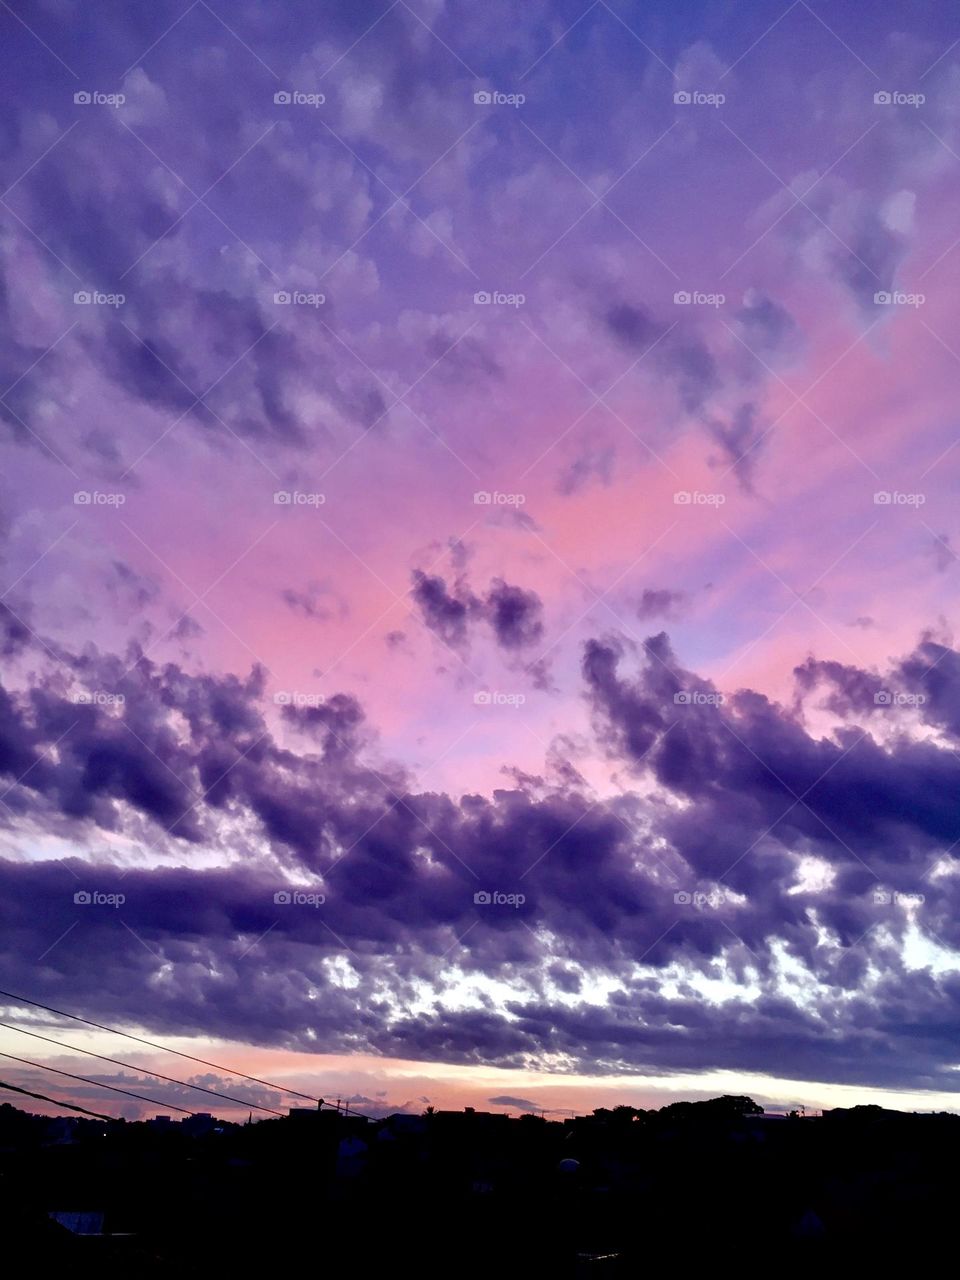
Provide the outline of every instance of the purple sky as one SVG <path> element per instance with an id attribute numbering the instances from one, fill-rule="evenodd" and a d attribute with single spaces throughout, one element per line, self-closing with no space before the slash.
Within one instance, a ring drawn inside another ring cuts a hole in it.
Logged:
<path id="1" fill-rule="evenodd" d="M 772 1101 L 894 1094 L 952 1104 L 959 1056 L 960 649 L 955 648 L 960 278 L 960 12 L 931 0 L 645 3 L 269 2 L 14 0 L 0 8 L 5 110 L 0 127 L 0 986 L 88 1017 L 225 1052 L 236 1067 L 409 1106 L 421 1098 L 556 1097 L 565 1108 L 746 1080 Z M 51 1048 L 0 1030 L 0 1051 L 47 1059 Z M 0 1058 L 3 1078 L 61 1085 Z"/>

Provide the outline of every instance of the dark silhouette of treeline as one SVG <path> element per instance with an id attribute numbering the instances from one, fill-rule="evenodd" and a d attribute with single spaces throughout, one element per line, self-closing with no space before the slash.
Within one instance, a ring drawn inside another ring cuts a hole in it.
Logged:
<path id="1" fill-rule="evenodd" d="M 704 1102 L 677 1102 L 651 1112 L 623 1106 L 562 1120 L 467 1111 L 400 1114 L 373 1121 L 328 1110 L 294 1110 L 288 1117 L 238 1125 L 207 1116 L 138 1122 L 38 1116 L 0 1105 L 0 1236 L 5 1256 L 29 1258 L 32 1267 L 87 1264 L 100 1276 L 247 1274 L 297 1267 L 297 1274 L 371 1275 L 401 1262 L 422 1276 L 617 1276 L 721 1261 L 747 1269 L 908 1264 L 954 1250 L 960 1117 L 948 1113 L 916 1114 L 863 1106 L 811 1115 L 767 1116 L 750 1098 L 729 1096 Z"/>

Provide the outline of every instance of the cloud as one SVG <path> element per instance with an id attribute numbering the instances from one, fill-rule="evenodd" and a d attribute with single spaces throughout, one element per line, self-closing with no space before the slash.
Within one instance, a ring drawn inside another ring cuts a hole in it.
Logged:
<path id="1" fill-rule="evenodd" d="M 942 533 L 934 536 L 931 541 L 929 551 L 936 569 L 940 573 L 945 573 L 956 561 L 958 557 L 951 544 L 951 539 L 949 533 Z"/>
<path id="2" fill-rule="evenodd" d="M 442 577 L 414 570 L 412 595 L 424 624 L 446 644 L 455 649 L 465 649 L 469 640 L 469 626 L 472 621 L 485 620 L 490 626 L 497 644 L 504 650 L 515 651 L 532 645 L 542 637 L 544 628 L 542 602 L 536 593 L 507 583 L 502 579 L 493 579 L 485 597 L 480 598 L 471 591 L 462 572 L 450 591 Z M 465 561 L 461 555 L 460 567 L 465 569 Z"/>
<path id="3" fill-rule="evenodd" d="M 666 618 L 675 617 L 677 612 L 686 603 L 686 594 L 681 591 L 675 591 L 664 588 L 657 589 L 647 588 L 643 591 L 636 608 L 637 617 L 642 621 L 660 617 Z"/>
<path id="4" fill-rule="evenodd" d="M 348 615 L 348 607 L 346 601 L 337 594 L 330 585 L 314 581 L 301 591 L 291 587 L 281 589 L 280 594 L 281 598 L 290 609 L 301 616 L 318 621 L 330 621 L 336 618 L 342 619 Z"/>
<path id="5" fill-rule="evenodd" d="M 418 569 L 413 572 L 412 597 L 419 609 L 423 623 L 447 645 L 455 649 L 464 648 L 468 638 L 468 622 L 472 614 L 477 613 L 478 601 L 460 584 L 455 584 L 453 592 L 448 591 L 445 580 L 440 575 L 429 575 Z"/>
<path id="6" fill-rule="evenodd" d="M 748 402 L 740 405 L 727 420 L 712 418 L 708 423 L 708 430 L 715 441 L 721 446 L 722 456 L 713 465 L 732 470 L 743 490 L 752 493 L 755 470 L 759 448 L 767 436 L 767 429 L 758 418 L 757 405 Z"/>
<path id="7" fill-rule="evenodd" d="M 602 447 L 588 446 L 561 472 L 557 482 L 558 492 L 567 496 L 583 491 L 593 480 L 605 487 L 609 487 L 613 477 L 613 469 L 616 453 L 613 446 Z"/>
<path id="8" fill-rule="evenodd" d="M 310 744 L 303 753 L 278 745 L 264 718 L 264 675 L 213 677 L 95 654 L 71 659 L 75 687 L 53 677 L 22 692 L 0 690 L 0 758 L 7 815 L 68 833 L 83 856 L 0 862 L 0 957 L 11 986 L 106 1020 L 145 1019 L 157 1033 L 220 1035 L 298 1048 L 517 1065 L 561 1056 L 592 1071 L 731 1068 L 810 1078 L 954 1088 L 950 1011 L 960 1000 L 952 974 L 907 967 L 902 951 L 911 914 L 876 892 L 925 895 L 918 922 L 946 946 L 960 947 L 955 878 L 926 875 L 960 833 L 952 745 L 960 731 L 960 653 L 929 638 L 883 677 L 889 688 L 926 693 L 913 710 L 950 741 L 877 736 L 870 726 L 901 714 L 897 705 L 877 710 L 870 673 L 812 661 L 799 670 L 801 691 L 830 687 L 841 723 L 832 737 L 808 735 L 798 715 L 747 689 L 721 701 L 711 683 L 682 668 L 662 633 L 636 654 L 621 640 L 594 638 L 583 650 L 583 675 L 600 745 L 645 786 L 603 800 L 591 794 L 574 768 L 558 769 L 554 783 L 522 778 L 490 798 L 418 792 L 401 768 L 365 763 L 375 735 L 356 699 L 339 693 L 316 707 L 285 706 L 282 719 Z M 152 849 L 155 865 L 103 857 L 98 832 Z M 799 861 L 813 856 L 832 869 L 827 887 L 797 891 Z M 729 992 L 717 1005 L 703 1001 L 696 983 L 722 973 Z M 124 694 L 118 705 L 76 700 L 81 685 Z M 808 977 L 804 1000 L 791 996 L 786 959 Z M 465 975 L 478 987 L 479 1003 L 465 1008 L 454 996 Z M 118 907 L 74 901 L 78 891 L 125 896 Z M 602 976 L 609 994 L 599 999 L 581 979 Z M 411 1012 L 425 983 L 432 991 L 430 1008 Z M 496 993 L 505 965 L 511 974 L 510 992 Z M 38 969 L 33 960 L 71 929 Z"/>
<path id="9" fill-rule="evenodd" d="M 498 643 L 502 648 L 514 650 L 529 646 L 539 641 L 544 631 L 542 602 L 536 593 L 508 584 L 501 579 L 495 579 L 484 601 L 485 611 Z"/>
<path id="10" fill-rule="evenodd" d="M 792 317 L 787 309 L 765 294 L 755 289 L 750 289 L 744 294 L 742 305 L 734 315 L 744 332 L 744 340 L 751 349 L 763 354 L 777 353 L 797 340 L 797 329 Z"/>

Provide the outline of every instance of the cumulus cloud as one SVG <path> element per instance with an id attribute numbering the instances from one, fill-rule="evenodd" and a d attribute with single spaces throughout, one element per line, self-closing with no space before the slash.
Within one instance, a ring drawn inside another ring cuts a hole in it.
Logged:
<path id="1" fill-rule="evenodd" d="M 500 646 L 512 650 L 520 649 L 536 643 L 543 636 L 542 603 L 537 593 L 507 583 L 501 579 L 495 579 L 484 601 L 485 613 Z"/>
<path id="2" fill-rule="evenodd" d="M 316 707 L 284 706 L 283 719 L 304 736 L 304 753 L 279 746 L 266 722 L 263 678 L 193 676 L 143 659 L 130 668 L 108 655 L 72 659 L 73 687 L 58 677 L 0 696 L 0 756 L 8 821 L 58 823 L 78 847 L 73 857 L 0 862 L 3 963 L 11 984 L 102 1018 L 146 1020 L 156 1032 L 200 1032 L 297 1047 L 518 1065 L 560 1056 L 590 1070 L 739 1068 L 826 1079 L 953 1086 L 950 1011 L 959 998 L 952 975 L 906 966 L 902 949 L 911 916 L 895 895 L 925 895 L 917 922 L 948 946 L 959 946 L 954 878 L 926 874 L 960 835 L 952 744 L 960 730 L 960 654 L 930 639 L 883 677 L 889 688 L 925 693 L 918 712 L 946 741 L 879 734 L 875 718 L 900 715 L 898 704 L 878 708 L 871 674 L 812 660 L 797 672 L 803 695 L 829 688 L 840 723 L 832 738 L 810 737 L 797 714 L 745 689 L 723 701 L 710 683 L 682 668 L 663 633 L 634 656 L 622 640 L 595 638 L 583 652 L 583 675 L 599 742 L 625 768 L 654 786 L 599 800 L 571 767 L 550 784 L 522 778 L 490 799 L 417 792 L 402 769 L 365 762 L 375 736 L 357 700 L 341 694 Z M 102 858 L 96 834 L 149 836 L 157 865 Z M 825 887 L 797 889 L 800 861 L 813 857 L 831 868 Z M 697 995 L 697 982 L 724 974 L 728 996 L 714 1006 Z M 120 907 L 76 904 L 76 892 L 123 893 Z M 90 686 L 123 694 L 123 702 L 108 707 L 76 696 Z M 478 985 L 479 1003 L 463 1006 L 452 994 L 465 974 Z M 802 1002 L 790 995 L 789 967 L 805 970 L 810 984 Z M 612 984 L 602 1000 L 586 996 L 581 978 L 592 973 Z M 36 968 L 33 959 L 76 923 L 69 936 Z M 417 991 L 426 981 L 434 992 L 429 1009 L 419 1007 Z M 511 973 L 510 993 L 494 994 L 504 972 Z"/>
<path id="3" fill-rule="evenodd" d="M 450 590 L 442 577 L 414 570 L 412 595 L 424 624 L 446 644 L 455 649 L 463 649 L 469 641 L 469 625 L 473 619 L 488 622 L 497 645 L 507 651 L 517 651 L 536 643 L 543 635 L 543 605 L 536 592 L 512 585 L 499 578 L 492 581 L 489 590 L 482 598 L 475 595 L 467 585 L 464 575 L 459 576 Z"/>

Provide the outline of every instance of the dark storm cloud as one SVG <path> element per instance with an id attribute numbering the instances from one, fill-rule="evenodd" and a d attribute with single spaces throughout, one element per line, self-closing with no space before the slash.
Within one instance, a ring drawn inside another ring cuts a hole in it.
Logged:
<path id="1" fill-rule="evenodd" d="M 791 873 L 790 851 L 815 853 L 833 865 L 846 889 L 885 884 L 904 892 L 914 891 L 938 850 L 960 837 L 960 805 L 948 780 L 951 751 L 903 736 L 892 749 L 881 746 L 863 722 L 878 709 L 871 696 L 872 680 L 865 674 L 826 664 L 800 671 L 808 686 L 815 675 L 830 678 L 843 692 L 834 709 L 850 711 L 851 720 L 833 740 L 809 736 L 798 719 L 758 694 L 743 690 L 720 704 L 712 687 L 680 667 L 662 634 L 647 641 L 648 661 L 639 680 L 622 680 L 618 673 L 622 653 L 615 644 L 592 642 L 583 664 L 598 717 L 598 729 L 610 749 L 631 759 L 673 793 L 687 798 L 691 806 L 666 817 L 661 829 L 688 864 L 706 876 L 719 876 L 738 891 L 770 898 L 770 887 L 779 877 L 782 891 Z M 797 914 L 786 897 L 770 901 L 780 923 L 790 923 Z M 894 671 L 888 687 L 903 683 L 907 667 Z"/>
<path id="2" fill-rule="evenodd" d="M 905 967 L 899 950 L 907 917 L 888 895 L 923 893 L 918 924 L 949 946 L 960 947 L 960 895 L 954 878 L 927 874 L 960 835 L 956 759 L 949 747 L 900 735 L 883 745 L 869 730 L 877 715 L 869 673 L 811 660 L 797 673 L 803 698 L 831 691 L 842 722 L 832 737 L 810 736 L 799 716 L 746 689 L 721 703 L 709 682 L 684 669 L 661 634 L 635 656 L 622 640 L 593 640 L 584 650 L 584 678 L 599 740 L 621 766 L 653 786 L 599 801 L 569 762 L 549 781 L 521 776 L 490 798 L 419 792 L 401 769 L 364 763 L 375 736 L 356 698 L 338 694 L 318 706 L 284 706 L 282 720 L 300 735 L 303 751 L 280 747 L 264 718 L 264 673 L 218 678 L 91 653 L 70 660 L 76 683 L 52 676 L 21 694 L 0 688 L 0 753 L 5 816 L 46 823 L 77 844 L 76 858 L 0 862 L 0 958 L 10 986 L 99 1018 L 147 1022 L 155 1032 L 220 1035 L 276 1045 L 519 1066 L 557 1054 L 592 1070 L 751 1068 L 801 1078 L 952 1088 L 960 984 L 955 975 Z M 960 725 L 960 654 L 929 638 L 884 677 L 889 687 L 926 694 L 919 713 L 954 742 Z M 452 964 L 478 979 L 512 977 L 514 995 L 466 1009 L 443 1000 L 444 974 Z M 98 833 L 122 833 L 154 851 L 160 865 L 120 864 L 98 853 Z M 722 973 L 759 984 L 760 995 L 705 1004 L 693 981 Z M 810 998 L 802 1007 L 777 986 L 780 953 L 810 973 Z M 592 972 L 613 978 L 603 1005 L 565 1005 Z M 825 888 L 796 890 L 801 856 L 817 856 L 833 873 Z M 119 907 L 74 901 L 76 892 L 124 895 Z M 77 697 L 82 688 L 124 695 L 109 706 Z M 665 996 L 656 973 L 675 965 L 677 992 Z M 435 987 L 431 1009 L 410 1014 L 426 983 Z M 229 856 L 223 866 L 197 860 L 201 847 Z"/>

